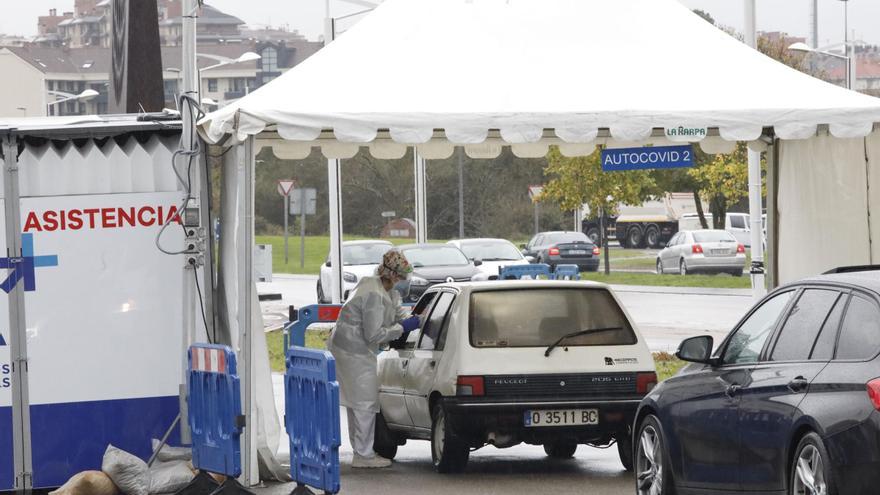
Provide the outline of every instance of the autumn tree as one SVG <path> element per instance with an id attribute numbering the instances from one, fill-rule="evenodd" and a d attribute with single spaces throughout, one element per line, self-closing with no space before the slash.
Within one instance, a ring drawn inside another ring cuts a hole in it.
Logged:
<path id="1" fill-rule="evenodd" d="M 640 205 L 650 196 L 655 184 L 648 171 L 604 172 L 601 166 L 601 153 L 599 147 L 591 155 L 579 157 L 564 157 L 557 147 L 552 146 L 547 156 L 548 163 L 544 173 L 551 179 L 545 184 L 540 200 L 555 200 L 563 210 L 572 211 L 581 208 L 585 203 L 593 213 L 602 209 L 610 215 L 616 215 L 617 204 Z"/>
<path id="2" fill-rule="evenodd" d="M 740 142 L 732 153 L 715 155 L 711 161 L 701 166 L 690 169 L 688 173 L 697 184 L 702 196 L 708 201 L 710 209 L 713 215 L 713 228 L 718 229 L 724 229 L 727 212 L 729 208 L 737 203 L 748 195 L 748 165 L 747 161 L 748 149 L 746 143 Z M 762 169 L 764 164 L 762 159 Z"/>

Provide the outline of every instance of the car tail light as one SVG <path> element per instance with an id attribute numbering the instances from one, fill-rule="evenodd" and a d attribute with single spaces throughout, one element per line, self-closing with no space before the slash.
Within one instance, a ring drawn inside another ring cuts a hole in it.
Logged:
<path id="1" fill-rule="evenodd" d="M 560 250 L 556 247 L 553 247 L 549 249 L 549 255 L 553 256 L 557 256 L 560 254 Z"/>
<path id="2" fill-rule="evenodd" d="M 637 373 L 637 393 L 642 394 L 646 394 L 650 392 L 658 383 L 656 373 L 652 372 L 648 373 Z"/>
<path id="3" fill-rule="evenodd" d="M 592 252 L 594 256 L 599 256 L 600 254 L 600 250 L 598 246 L 594 246 L 593 250 Z"/>
<path id="4" fill-rule="evenodd" d="M 737 253 L 745 253 L 745 246 L 742 244 L 738 244 L 737 247 Z"/>
<path id="5" fill-rule="evenodd" d="M 867 383 L 866 387 L 869 398 L 876 409 L 880 412 L 880 377 Z"/>
<path id="6" fill-rule="evenodd" d="M 484 389 L 484 378 L 481 376 L 458 376 L 457 381 L 457 395 L 468 396 L 482 396 L 485 394 Z"/>
<path id="7" fill-rule="evenodd" d="M 703 249 L 701 245 L 699 244 L 693 244 L 692 247 L 692 254 L 703 254 Z"/>

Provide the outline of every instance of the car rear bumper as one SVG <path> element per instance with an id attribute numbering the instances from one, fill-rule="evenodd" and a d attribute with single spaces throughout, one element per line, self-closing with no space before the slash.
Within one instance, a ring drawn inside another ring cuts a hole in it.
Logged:
<path id="1" fill-rule="evenodd" d="M 595 271 L 599 268 L 600 260 L 599 256 L 594 256 L 581 258 L 553 256 L 549 256 L 548 263 L 552 265 L 561 265 L 566 264 L 577 265 L 580 271 Z"/>
<path id="2" fill-rule="evenodd" d="M 745 265 L 745 256 L 727 257 L 717 257 L 695 256 L 686 259 L 687 268 L 692 271 L 697 271 L 704 270 L 708 271 L 715 270 L 725 270 L 744 269 Z"/>
<path id="3" fill-rule="evenodd" d="M 598 400 L 594 399 L 585 400 L 566 398 L 559 398 L 543 400 L 516 400 L 486 397 L 480 398 L 457 397 L 444 400 L 445 408 L 456 431 L 468 438 L 483 442 L 489 433 L 511 436 L 521 442 L 540 444 L 561 440 L 572 441 L 579 443 L 605 443 L 613 437 L 627 433 L 634 419 L 636 411 L 640 402 L 640 398 Z M 570 410 L 573 409 L 597 409 L 599 421 L 597 425 L 525 427 L 525 415 L 527 411 L 544 410 Z"/>

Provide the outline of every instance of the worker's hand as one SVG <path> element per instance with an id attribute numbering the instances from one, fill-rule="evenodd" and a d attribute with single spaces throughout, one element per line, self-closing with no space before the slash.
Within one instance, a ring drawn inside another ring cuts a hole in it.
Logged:
<path id="1" fill-rule="evenodd" d="M 405 334 L 407 334 L 418 328 L 420 324 L 420 318 L 417 316 L 411 316 L 407 318 L 400 322 L 403 328 Z"/>

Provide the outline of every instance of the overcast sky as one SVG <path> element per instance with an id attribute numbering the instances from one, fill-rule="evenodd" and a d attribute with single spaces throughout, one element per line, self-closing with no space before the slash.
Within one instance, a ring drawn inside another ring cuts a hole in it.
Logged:
<path id="1" fill-rule="evenodd" d="M 324 0 L 208 0 L 209 4 L 241 18 L 251 25 L 287 25 L 315 40 L 321 33 L 324 14 Z M 792 35 L 808 37 L 809 28 L 809 7 L 812 0 L 757 0 L 758 29 L 764 31 L 785 31 Z M 59 10 L 72 10 L 74 0 L 1 0 L 6 3 L 15 3 L 15 7 L 6 9 L 0 19 L 0 33 L 28 35 L 36 34 L 36 19 L 38 15 L 45 15 L 51 7 Z M 857 38 L 873 44 L 880 44 L 880 0 L 849 0 L 850 30 L 855 29 Z M 819 38 L 821 46 L 842 41 L 844 29 L 843 15 L 844 3 L 840 0 L 819 0 Z M 743 22 L 743 0 L 679 0 L 688 7 L 706 10 L 720 23 L 742 31 Z M 359 10 L 363 7 L 351 6 L 340 0 L 334 0 L 332 16 L 340 16 Z"/>

